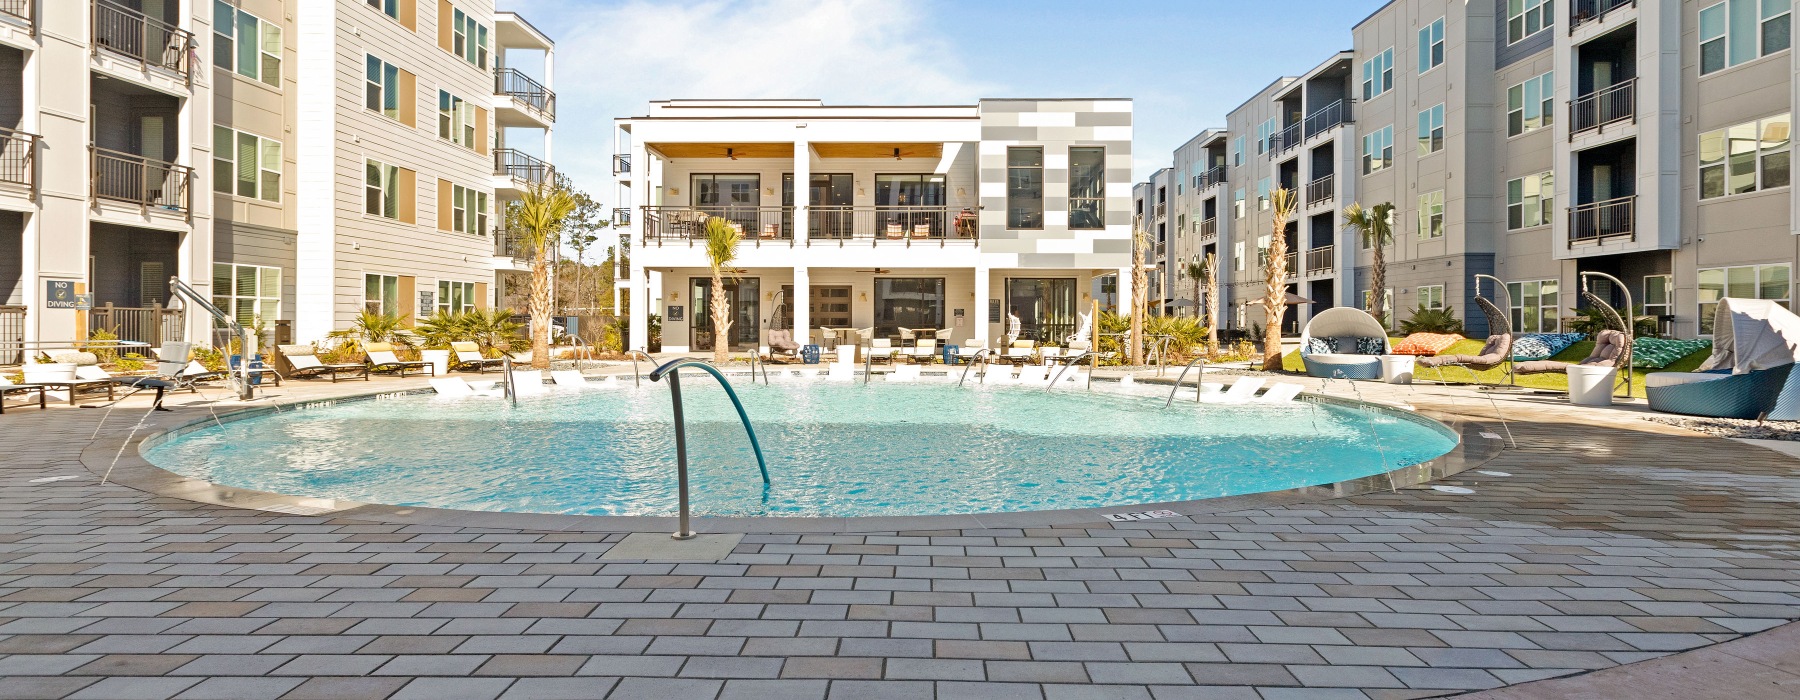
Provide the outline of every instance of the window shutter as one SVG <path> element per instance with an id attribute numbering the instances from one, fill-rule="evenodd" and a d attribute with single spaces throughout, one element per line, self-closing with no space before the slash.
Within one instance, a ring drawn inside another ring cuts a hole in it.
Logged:
<path id="1" fill-rule="evenodd" d="M 410 127 L 416 127 L 418 97 L 416 87 L 416 75 L 401 68 L 398 72 L 398 84 L 400 121 Z"/>
<path id="2" fill-rule="evenodd" d="M 475 146 L 478 153 L 485 155 L 489 153 L 489 138 L 488 134 L 489 110 L 482 108 L 477 108 L 475 118 L 476 141 Z"/>
<path id="3" fill-rule="evenodd" d="M 452 184 L 447 180 L 439 179 L 437 190 L 437 226 L 439 230 L 447 231 L 451 229 L 453 204 L 452 199 Z"/>
<path id="4" fill-rule="evenodd" d="M 402 325 L 411 328 L 414 324 L 414 319 L 418 312 L 415 291 L 415 276 L 400 276 L 398 280 L 398 314 Z"/>
<path id="5" fill-rule="evenodd" d="M 399 20 L 401 24 L 411 31 L 417 31 L 417 15 L 416 0 L 399 0 L 398 4 L 400 13 Z"/>
<path id="6" fill-rule="evenodd" d="M 484 282 L 475 283 L 475 296 L 474 303 L 477 309 L 486 311 L 489 307 L 489 284 Z"/>
<path id="7" fill-rule="evenodd" d="M 410 224 L 417 223 L 416 212 L 418 195 L 416 181 L 416 171 L 398 167 L 395 185 L 397 204 L 397 219 Z"/>
<path id="8" fill-rule="evenodd" d="M 452 51 L 453 41 L 453 26 L 452 22 L 453 10 L 449 0 L 438 0 L 437 25 L 439 46 L 446 51 Z"/>

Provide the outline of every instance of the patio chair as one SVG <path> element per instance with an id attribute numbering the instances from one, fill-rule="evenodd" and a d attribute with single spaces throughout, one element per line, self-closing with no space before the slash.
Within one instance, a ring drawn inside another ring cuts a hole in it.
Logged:
<path id="1" fill-rule="evenodd" d="M 928 239 L 931 234 L 931 226 L 927 223 L 921 223 L 919 224 L 914 224 L 912 228 L 912 239 Z"/>
<path id="2" fill-rule="evenodd" d="M 1630 346 L 1624 333 L 1613 329 L 1605 329 L 1596 334 L 1595 345 L 1588 357 L 1577 363 L 1571 363 L 1549 360 L 1540 360 L 1516 363 L 1511 370 L 1516 375 L 1525 375 L 1559 373 L 1564 372 L 1572 365 L 1593 366 L 1629 367 Z"/>
<path id="3" fill-rule="evenodd" d="M 1512 358 L 1514 336 L 1510 324 L 1510 314 L 1502 309 L 1511 308 L 1510 296 L 1505 286 L 1495 282 L 1503 303 L 1497 303 L 1477 293 L 1475 302 L 1486 318 L 1490 332 L 1480 353 L 1473 355 L 1438 355 L 1422 357 L 1416 360 L 1421 367 L 1440 368 L 1453 365 L 1462 367 L 1477 384 L 1482 383 L 1476 378 L 1475 372 L 1506 367 L 1508 380 L 1512 382 L 1515 368 Z"/>
<path id="4" fill-rule="evenodd" d="M 891 363 L 899 348 L 894 347 L 891 340 L 887 338 L 875 338 L 870 341 L 870 345 L 865 352 L 870 361 L 883 360 Z"/>
<path id="5" fill-rule="evenodd" d="M 278 345 L 274 356 L 278 371 L 285 364 L 288 379 L 305 379 L 326 376 L 334 383 L 338 382 L 340 373 L 361 377 L 366 381 L 369 377 L 368 366 L 361 363 L 324 363 L 316 357 L 314 348 L 310 345 Z"/>
<path id="6" fill-rule="evenodd" d="M 446 398 L 463 398 L 474 396 L 476 392 L 467 381 L 459 377 L 447 377 L 439 378 L 435 377 L 427 380 L 438 396 Z"/>
<path id="7" fill-rule="evenodd" d="M 473 368 L 479 373 L 486 373 L 489 369 L 500 370 L 505 362 L 504 358 L 488 358 L 483 355 L 477 342 L 463 341 L 451 343 L 452 358 L 449 368 L 453 372 Z"/>
<path id="8" fill-rule="evenodd" d="M 1246 403 L 1255 398 L 1256 392 L 1265 384 L 1266 378 L 1245 376 L 1237 378 L 1229 389 L 1222 393 L 1209 395 L 1203 394 L 1202 399 L 1212 398 L 1215 402 L 1226 403 Z"/>
<path id="9" fill-rule="evenodd" d="M 902 225 L 898 223 L 888 223 L 885 228 L 885 235 L 888 240 L 901 240 L 905 238 L 905 231 Z"/>
<path id="10" fill-rule="evenodd" d="M 367 343 L 364 348 L 367 359 L 368 371 L 373 372 L 395 372 L 403 378 L 408 370 L 423 369 L 435 377 L 435 366 L 432 362 L 420 361 L 410 361 L 400 360 L 396 355 L 393 345 L 388 343 Z"/>
<path id="11" fill-rule="evenodd" d="M 28 399 L 32 393 L 36 393 L 38 407 L 42 410 L 47 407 L 47 400 L 44 386 L 37 384 L 14 384 L 4 376 L 0 376 L 0 414 L 4 413 L 6 396 L 23 395 Z M 25 406 L 30 404 L 28 403 L 14 405 L 17 406 Z"/>
<path id="12" fill-rule="evenodd" d="M 769 360 L 781 359 L 791 361 L 801 359 L 801 346 L 792 340 L 792 331 L 785 329 L 770 329 L 768 333 L 768 350 L 764 357 Z"/>
<path id="13" fill-rule="evenodd" d="M 578 370 L 553 370 L 549 373 L 554 384 L 559 387 L 568 387 L 578 389 L 592 388 L 593 384 Z"/>
<path id="14" fill-rule="evenodd" d="M 1014 340 L 1006 351 L 1004 359 L 1010 362 L 1024 363 L 1029 361 L 1036 352 L 1034 340 Z"/>
<path id="15" fill-rule="evenodd" d="M 548 391 L 544 384 L 543 370 L 522 370 L 514 369 L 512 373 L 512 385 L 516 396 L 529 396 L 546 394 Z"/>
<path id="16" fill-rule="evenodd" d="M 958 359 L 965 362 L 971 360 L 978 353 L 982 350 L 986 349 L 987 342 L 983 339 L 972 339 L 959 344 L 956 355 Z"/>
<path id="17" fill-rule="evenodd" d="M 1387 354 L 1389 349 L 1387 331 L 1378 320 L 1366 312 L 1352 307 L 1334 307 L 1315 314 L 1302 330 L 1300 352 L 1307 374 L 1314 377 L 1373 380 L 1381 376 L 1380 355 Z"/>
<path id="18" fill-rule="evenodd" d="M 1659 411 L 1699 416 L 1792 421 L 1800 419 L 1800 376 L 1793 373 L 1794 363 L 1800 356 L 1800 317 L 1776 302 L 1728 297 L 1720 300 L 1715 311 L 1712 353 L 1696 372 L 1653 372 L 1644 377 L 1649 408 Z"/>
<path id="19" fill-rule="evenodd" d="M 59 401 L 63 400 L 62 392 L 66 392 L 68 404 L 72 406 L 77 404 L 77 394 L 104 389 L 110 402 L 115 398 L 114 389 L 118 385 L 108 373 L 96 366 L 80 366 L 75 368 L 75 377 L 71 379 L 56 379 L 34 378 L 25 385 L 37 386 L 43 389 L 59 391 L 57 397 Z"/>
<path id="20" fill-rule="evenodd" d="M 1285 403 L 1293 401 L 1304 389 L 1302 385 L 1287 383 L 1278 383 L 1272 386 L 1261 395 L 1251 399 L 1250 403 Z"/>
<path id="21" fill-rule="evenodd" d="M 933 339 L 918 339 L 913 346 L 906 349 L 908 357 L 921 364 L 928 364 L 932 358 L 936 356 L 937 341 Z"/>
<path id="22" fill-rule="evenodd" d="M 1035 385 L 1047 385 L 1050 381 L 1049 373 L 1050 367 L 1046 365 L 1034 365 L 1029 364 L 1020 366 L 1017 381 L 1022 384 Z"/>

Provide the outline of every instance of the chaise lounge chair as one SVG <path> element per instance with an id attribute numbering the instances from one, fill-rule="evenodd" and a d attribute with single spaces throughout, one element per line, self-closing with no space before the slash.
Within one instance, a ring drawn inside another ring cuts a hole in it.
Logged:
<path id="1" fill-rule="evenodd" d="M 305 379 L 326 376 L 334 383 L 338 382 L 340 373 L 354 377 L 359 376 L 366 381 L 369 377 L 368 366 L 361 363 L 324 363 L 316 357 L 314 348 L 310 345 L 277 345 L 275 356 L 278 371 L 285 365 L 287 379 Z"/>
<path id="2" fill-rule="evenodd" d="M 369 372 L 395 372 L 403 378 L 408 370 L 424 369 L 430 375 L 435 376 L 435 364 L 425 361 L 410 361 L 400 360 L 396 355 L 393 345 L 388 343 L 367 343 L 365 347 Z"/>
<path id="3" fill-rule="evenodd" d="M 1654 372 L 1646 375 L 1646 392 L 1651 410 L 1697 416 L 1745 419 L 1800 420 L 1800 377 L 1793 374 L 1794 362 L 1800 358 L 1800 318 L 1774 301 L 1733 298 L 1723 298 L 1715 311 L 1713 353 L 1696 372 Z"/>
<path id="4" fill-rule="evenodd" d="M 1438 368 L 1449 366 L 1459 366 L 1468 371 L 1472 379 L 1476 379 L 1475 372 L 1507 367 L 1509 382 L 1513 373 L 1512 352 L 1514 337 L 1510 324 L 1510 314 L 1502 309 L 1511 309 L 1510 294 L 1499 279 L 1477 274 L 1475 303 L 1482 311 L 1487 320 L 1489 334 L 1480 353 L 1473 355 L 1438 355 L 1419 358 L 1417 362 L 1421 367 Z M 1479 287 L 1482 277 L 1493 279 L 1502 301 L 1498 304 L 1481 295 Z"/>
<path id="5" fill-rule="evenodd" d="M 468 341 L 450 343 L 453 357 L 449 367 L 450 371 L 459 371 L 473 369 L 480 373 L 485 373 L 490 369 L 498 370 L 502 368 L 504 362 L 504 358 L 488 358 L 483 355 L 477 343 Z"/>
<path id="6" fill-rule="evenodd" d="M 1381 376 L 1380 355 L 1387 354 L 1389 349 L 1387 330 L 1371 314 L 1352 307 L 1334 307 L 1315 314 L 1302 331 L 1300 352 L 1307 374 L 1314 377 L 1373 380 Z"/>
<path id="7" fill-rule="evenodd" d="M 40 410 L 47 408 L 45 389 L 44 385 L 34 384 L 15 384 L 5 377 L 0 375 L 0 414 L 4 413 L 6 396 L 23 395 L 28 399 L 34 391 L 37 396 L 37 403 Z M 20 406 L 30 405 L 29 403 L 15 405 Z"/>
<path id="8" fill-rule="evenodd" d="M 1623 332 L 1611 329 L 1605 329 L 1596 334 L 1595 345 L 1588 357 L 1577 363 L 1572 363 L 1550 360 L 1539 360 L 1513 364 L 1512 371 L 1514 375 L 1527 375 L 1565 372 L 1572 365 L 1601 367 L 1606 366 L 1615 367 L 1628 366 L 1630 354 L 1630 345 Z"/>

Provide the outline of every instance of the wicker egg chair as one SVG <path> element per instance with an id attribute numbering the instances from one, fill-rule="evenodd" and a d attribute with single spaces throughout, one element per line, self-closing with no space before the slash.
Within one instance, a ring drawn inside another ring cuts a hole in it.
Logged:
<path id="1" fill-rule="evenodd" d="M 1510 314 L 1503 309 L 1511 309 L 1510 294 L 1504 283 L 1497 278 L 1487 275 L 1475 275 L 1476 292 L 1475 303 L 1486 317 L 1489 334 L 1480 353 L 1475 355 L 1440 355 L 1421 358 L 1418 362 L 1423 367 L 1438 368 L 1441 376 L 1443 366 L 1459 366 L 1469 373 L 1473 383 L 1482 384 L 1474 373 L 1506 366 L 1508 381 L 1512 383 L 1511 358 L 1514 335 L 1510 323 Z M 1502 303 L 1498 304 L 1481 294 L 1480 284 L 1483 278 L 1493 281 Z"/>
<path id="2" fill-rule="evenodd" d="M 1594 349 L 1586 359 L 1576 364 L 1591 366 L 1613 366 L 1621 376 L 1615 379 L 1615 385 L 1622 380 L 1626 390 L 1625 396 L 1631 396 L 1634 383 L 1631 371 L 1634 324 L 1625 321 L 1611 304 L 1592 292 L 1588 284 L 1588 277 L 1601 277 L 1612 281 L 1626 296 L 1627 314 L 1633 306 L 1630 292 L 1623 282 L 1608 274 L 1590 271 L 1581 273 L 1581 296 L 1590 306 L 1599 310 L 1609 328 L 1596 333 Z M 1564 372 L 1572 364 L 1548 359 L 1514 364 L 1513 372 L 1518 375 L 1553 373 Z"/>

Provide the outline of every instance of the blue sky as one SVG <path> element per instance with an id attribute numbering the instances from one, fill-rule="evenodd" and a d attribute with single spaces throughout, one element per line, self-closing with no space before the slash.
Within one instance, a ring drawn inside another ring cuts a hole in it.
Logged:
<path id="1" fill-rule="evenodd" d="M 618 204 L 609 180 L 613 117 L 642 114 L 652 99 L 711 97 L 820 98 L 836 104 L 963 104 L 981 97 L 1126 97 L 1135 99 L 1135 175 L 1139 179 L 1169 161 L 1171 150 L 1204 128 L 1222 125 L 1225 114 L 1280 75 L 1299 74 L 1351 44 L 1350 27 L 1384 4 L 1385 0 L 1195 0 L 1188 2 L 869 0 L 743 0 L 658 3 L 639 0 L 496 0 L 501 10 L 515 10 L 558 42 L 554 87 L 559 101 L 553 160 L 607 206 Z"/>

